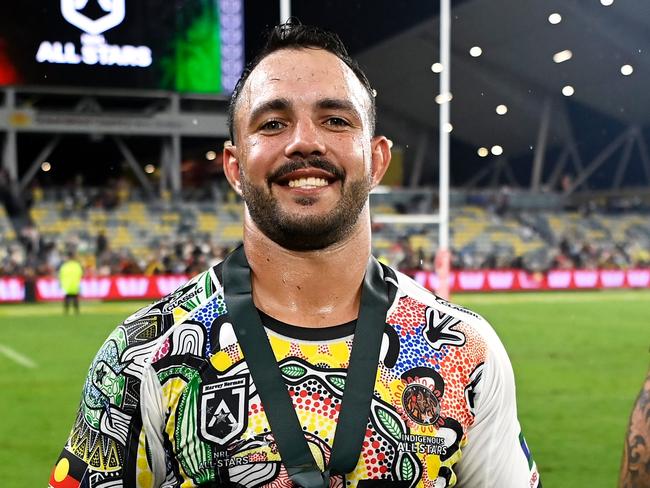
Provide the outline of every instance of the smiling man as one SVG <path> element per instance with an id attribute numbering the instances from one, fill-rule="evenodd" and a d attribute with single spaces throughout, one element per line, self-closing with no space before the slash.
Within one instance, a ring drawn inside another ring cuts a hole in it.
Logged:
<path id="1" fill-rule="evenodd" d="M 492 328 L 479 316 L 430 294 L 405 276 L 372 258 L 368 194 L 380 181 L 391 159 L 387 138 L 375 135 L 375 96 L 365 75 L 349 56 L 337 36 L 317 28 L 288 23 L 274 28 L 264 49 L 244 72 L 232 96 L 229 118 L 231 141 L 224 149 L 224 174 L 245 202 L 244 243 L 220 264 L 196 277 L 173 294 L 129 317 L 105 342 L 90 368 L 77 421 L 50 478 L 51 487 L 191 487 L 195 486 L 272 487 L 473 487 L 535 488 L 540 479 L 517 422 L 514 380 L 508 356 Z"/>

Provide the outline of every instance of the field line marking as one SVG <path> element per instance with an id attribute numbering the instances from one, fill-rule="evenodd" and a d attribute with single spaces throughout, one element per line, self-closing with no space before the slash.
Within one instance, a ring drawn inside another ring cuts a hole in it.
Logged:
<path id="1" fill-rule="evenodd" d="M 22 354 L 7 346 L 0 344 L 0 352 L 10 359 L 19 364 L 25 367 L 30 368 L 36 368 L 37 364 L 29 358 Z"/>

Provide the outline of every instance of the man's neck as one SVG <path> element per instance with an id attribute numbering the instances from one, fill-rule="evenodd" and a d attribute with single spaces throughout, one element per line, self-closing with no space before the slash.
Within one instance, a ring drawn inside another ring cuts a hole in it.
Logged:
<path id="1" fill-rule="evenodd" d="M 354 230 L 344 241 L 322 250 L 306 252 L 298 252 L 285 249 L 269 239 L 257 228 L 247 214 L 244 227 L 244 247 L 251 270 L 253 298 L 256 307 L 276 319 L 286 323 L 310 327 L 324 327 L 342 324 L 358 318 L 362 284 L 371 249 L 369 216 L 366 209 L 360 216 Z"/>

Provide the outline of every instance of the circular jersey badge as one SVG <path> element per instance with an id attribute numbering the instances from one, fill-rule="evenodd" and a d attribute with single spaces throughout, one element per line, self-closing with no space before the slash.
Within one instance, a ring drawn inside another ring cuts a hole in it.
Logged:
<path id="1" fill-rule="evenodd" d="M 419 424 L 428 426 L 433 424 L 438 420 L 440 413 L 440 403 L 437 397 L 429 389 L 422 385 L 418 384 L 410 384 L 404 390 L 402 396 L 402 401 L 403 407 L 410 419 Z"/>

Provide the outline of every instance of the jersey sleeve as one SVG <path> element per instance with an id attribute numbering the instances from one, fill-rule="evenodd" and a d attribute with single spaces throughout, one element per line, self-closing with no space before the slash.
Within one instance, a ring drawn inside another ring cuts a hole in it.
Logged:
<path id="1" fill-rule="evenodd" d="M 523 436 L 517 416 L 515 381 L 511 364 L 504 347 L 491 327 L 485 334 L 488 346 L 488 352 L 481 376 L 475 387 L 475 419 L 467 434 L 467 442 L 458 469 L 460 484 L 465 488 L 537 488 L 541 486 L 538 470 Z"/>
<path id="2" fill-rule="evenodd" d="M 150 487 L 156 477 L 155 472 L 164 477 L 164 462 L 160 461 L 162 446 L 161 437 L 146 435 L 146 427 L 161 422 L 159 418 L 152 419 L 152 414 L 141 409 L 142 396 L 160 397 L 157 379 L 148 366 L 156 344 L 155 337 L 147 333 L 147 327 L 151 331 L 155 321 L 145 317 L 118 326 L 104 343 L 93 360 L 84 383 L 80 403 L 72 429 L 63 449 L 51 473 L 48 487 L 53 488 L 91 488 L 127 486 Z M 139 335 L 141 340 L 132 340 Z"/>

